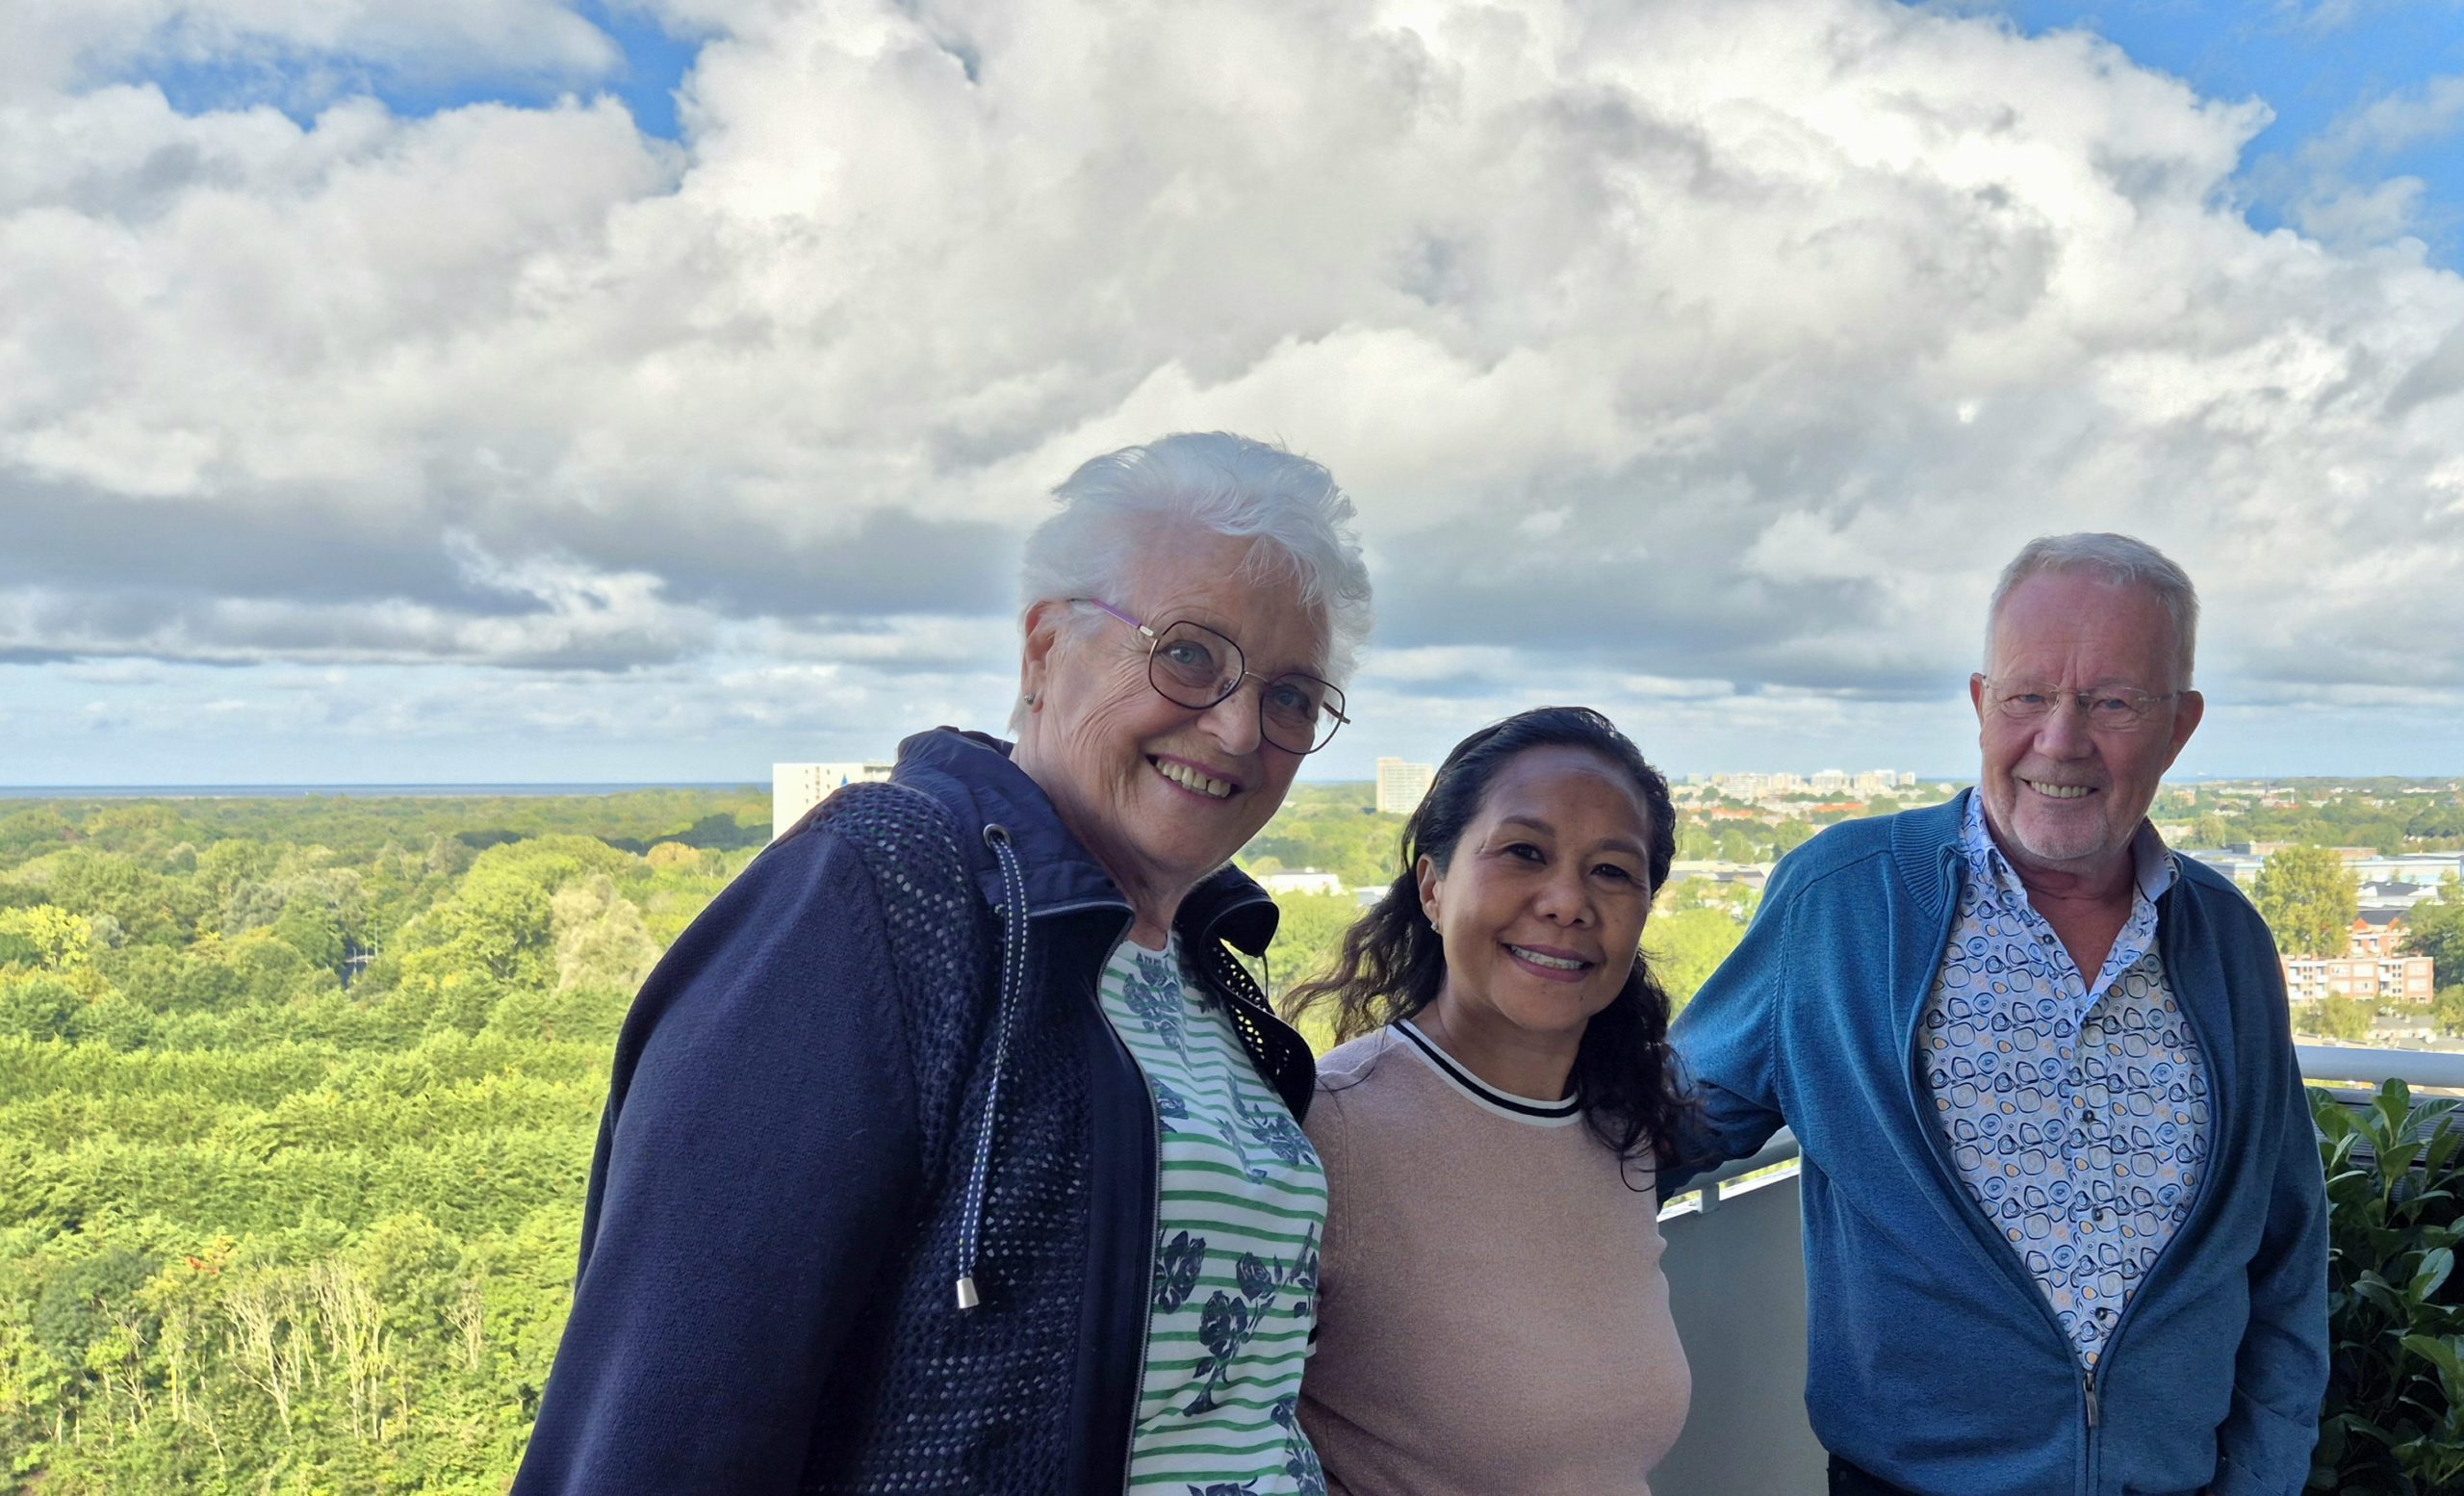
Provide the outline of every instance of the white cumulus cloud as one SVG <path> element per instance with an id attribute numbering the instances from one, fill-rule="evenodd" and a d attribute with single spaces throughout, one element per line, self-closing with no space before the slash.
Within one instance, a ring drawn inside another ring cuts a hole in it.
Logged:
<path id="1" fill-rule="evenodd" d="M 346 90 L 317 109 L 176 111 L 146 68 L 276 57 L 596 79 L 619 65 L 603 34 L 555 4 L 304 7 L 120 0 L 30 8 L 0 118 L 1 659 L 345 662 L 564 673 L 617 701 L 683 670 L 834 693 L 883 736 L 916 724 L 892 683 L 909 673 L 997 720 L 1014 536 L 1078 459 L 1171 429 L 1228 427 L 1279 438 L 1328 462 L 1360 502 L 1381 595 L 1392 722 L 1527 700 L 1580 689 L 1702 721 L 1835 730 L 1872 703 L 1946 701 L 1972 661 L 1989 577 L 2023 539 L 2050 529 L 2122 528 L 2175 553 L 2209 594 L 2205 673 L 2265 691 L 2379 687 L 2420 705 L 2464 690 L 2451 577 L 2464 555 L 2464 284 L 2402 237 L 2404 186 L 2360 184 L 2331 238 L 2251 228 L 2226 191 L 2265 103 L 2207 100 L 2096 39 L 1871 0 L 1697 0 L 1642 7 L 1559 0 L 855 0 L 660 4 L 667 23 L 706 39 L 680 93 L 680 142 L 647 140 L 612 101 L 471 105 L 409 118 Z M 2375 140 L 2442 126 L 2449 95 L 2428 91 L 2351 126 Z"/>

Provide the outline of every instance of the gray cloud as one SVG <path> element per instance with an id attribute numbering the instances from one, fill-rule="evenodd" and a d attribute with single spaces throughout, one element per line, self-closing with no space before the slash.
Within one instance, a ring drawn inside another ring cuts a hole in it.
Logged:
<path id="1" fill-rule="evenodd" d="M 737 522 L 697 527 L 661 513 L 587 517 L 562 530 L 561 542 L 596 566 L 660 575 L 672 597 L 732 618 L 810 618 L 895 613 L 1011 613 L 1018 540 L 1017 531 L 980 520 L 935 520 L 886 507 L 858 515 L 845 533 L 783 541 L 769 527 Z"/>
<path id="2" fill-rule="evenodd" d="M 169 598 L 289 598 L 317 603 L 400 598 L 498 611 L 498 595 L 472 587 L 432 527 L 402 516 L 356 511 L 313 492 L 262 493 L 253 503 L 210 503 L 115 493 L 90 484 L 0 476 L 0 515 L 5 515 L 12 543 L 0 549 L 0 587 L 107 593 L 130 589 Z"/>

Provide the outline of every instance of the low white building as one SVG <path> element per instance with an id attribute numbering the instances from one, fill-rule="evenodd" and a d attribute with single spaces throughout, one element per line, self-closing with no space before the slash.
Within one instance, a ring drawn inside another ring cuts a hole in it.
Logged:
<path id="1" fill-rule="evenodd" d="M 1315 869 L 1287 870 L 1253 875 L 1270 895 L 1339 895 L 1346 890 L 1338 874 Z"/>
<path id="2" fill-rule="evenodd" d="M 2346 864 L 2361 883 L 2404 883 L 2433 890 L 2447 877 L 2464 875 L 2464 854 L 2445 853 L 2348 856 Z"/>
<path id="3" fill-rule="evenodd" d="M 2431 884 L 2393 881 L 2367 881 L 2359 884 L 2357 890 L 2359 909 L 2364 912 L 2406 912 L 2416 905 L 2439 897 L 2441 889 Z"/>

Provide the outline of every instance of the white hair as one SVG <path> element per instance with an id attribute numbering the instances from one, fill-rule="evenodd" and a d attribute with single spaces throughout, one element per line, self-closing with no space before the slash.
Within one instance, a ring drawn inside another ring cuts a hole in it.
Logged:
<path id="1" fill-rule="evenodd" d="M 1061 507 L 1032 530 L 1025 541 L 1021 581 L 1021 619 L 1040 603 L 1077 598 L 1117 599 L 1130 593 L 1135 572 L 1159 531 L 1182 528 L 1268 542 L 1252 552 L 1246 566 L 1255 581 L 1281 574 L 1296 581 L 1304 604 L 1323 609 L 1328 632 L 1327 677 L 1338 686 L 1348 682 L 1372 623 L 1371 585 L 1353 529 L 1354 507 L 1323 466 L 1272 445 L 1227 432 L 1176 434 L 1090 459 L 1053 491 Z M 1012 713 L 1013 732 L 1024 725 L 1023 702 Z"/>
<path id="2" fill-rule="evenodd" d="M 2134 537 L 2109 532 L 2086 532 L 2040 537 L 2028 543 L 2002 572 L 1989 603 L 1986 642 L 1986 669 L 1992 670 L 1995 626 L 2008 596 L 2025 580 L 2042 573 L 2092 575 L 2113 585 L 2144 586 L 2164 607 L 2174 628 L 2177 644 L 2175 690 L 2188 690 L 2192 684 L 2199 606 L 2195 589 L 2185 571 L 2156 549 Z"/>

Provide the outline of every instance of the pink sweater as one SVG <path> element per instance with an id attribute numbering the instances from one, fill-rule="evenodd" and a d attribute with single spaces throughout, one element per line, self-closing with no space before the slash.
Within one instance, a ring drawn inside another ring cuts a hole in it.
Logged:
<path id="1" fill-rule="evenodd" d="M 1670 1314 L 1649 1159 L 1621 1167 L 1568 1107 L 1497 1094 L 1390 1028 L 1343 1045 L 1322 1060 L 1307 1130 L 1324 1164 L 1329 1195 L 1316 1348 L 1304 1378 L 1300 1418 L 1323 1463 L 1333 1496 L 1648 1496 L 1647 1475 L 1677 1438 L 1687 1408 L 1691 1379 Z"/>

